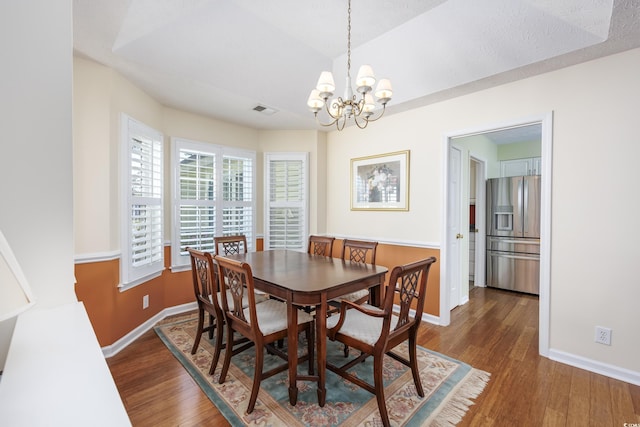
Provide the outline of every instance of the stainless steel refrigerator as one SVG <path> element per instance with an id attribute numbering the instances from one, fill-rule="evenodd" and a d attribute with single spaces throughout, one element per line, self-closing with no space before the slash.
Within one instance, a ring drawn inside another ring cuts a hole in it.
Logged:
<path id="1" fill-rule="evenodd" d="M 541 176 L 519 176 L 513 177 L 487 179 L 487 232 L 486 247 L 487 251 L 486 264 L 487 286 L 539 295 L 540 261 L 540 224 Z"/>

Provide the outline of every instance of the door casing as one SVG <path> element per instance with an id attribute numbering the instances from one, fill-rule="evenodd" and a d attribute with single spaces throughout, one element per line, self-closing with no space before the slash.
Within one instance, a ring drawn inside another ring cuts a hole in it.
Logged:
<path id="1" fill-rule="evenodd" d="M 541 145 L 542 162 L 541 231 L 540 264 L 539 326 L 539 354 L 548 358 L 549 351 L 550 301 L 551 228 L 552 154 L 552 147 L 553 111 L 538 115 L 476 128 L 456 131 L 443 135 L 443 174 L 442 178 L 444 199 L 442 205 L 442 213 L 440 262 L 441 268 L 439 315 L 439 325 L 446 326 L 450 324 L 450 278 L 453 273 L 449 270 L 457 267 L 449 264 L 450 246 L 448 232 L 451 226 L 449 223 L 452 219 L 449 212 L 449 197 L 460 197 L 449 193 L 450 156 L 449 151 L 454 138 L 476 135 L 524 125 L 540 124 L 542 136 Z M 476 244 L 476 251 L 484 251 L 486 247 Z M 457 260 L 461 259 L 458 253 Z"/>

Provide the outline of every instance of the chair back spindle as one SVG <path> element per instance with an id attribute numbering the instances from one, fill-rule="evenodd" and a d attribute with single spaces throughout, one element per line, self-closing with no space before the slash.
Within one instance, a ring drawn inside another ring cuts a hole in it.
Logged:
<path id="1" fill-rule="evenodd" d="M 336 238 L 332 237 L 320 236 L 311 235 L 309 237 L 308 254 L 323 256 L 332 257 L 333 244 Z"/>
<path id="2" fill-rule="evenodd" d="M 247 253 L 248 249 L 246 237 L 245 235 L 231 235 L 229 236 L 218 236 L 214 237 L 215 248 L 216 254 L 224 256 L 231 255 Z"/>

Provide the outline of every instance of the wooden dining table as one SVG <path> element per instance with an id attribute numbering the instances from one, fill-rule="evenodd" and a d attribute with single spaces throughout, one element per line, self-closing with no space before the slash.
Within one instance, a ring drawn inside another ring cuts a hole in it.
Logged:
<path id="1" fill-rule="evenodd" d="M 326 398 L 325 380 L 326 376 L 326 331 L 327 301 L 349 293 L 368 288 L 370 292 L 370 303 L 376 306 L 380 306 L 385 274 L 389 271 L 385 266 L 357 263 L 336 258 L 326 257 L 290 250 L 269 250 L 226 256 L 228 258 L 246 262 L 251 266 L 255 288 L 287 302 L 288 325 L 297 325 L 298 307 L 315 307 L 316 319 L 316 343 L 317 375 L 310 373 L 306 375 L 298 374 L 297 368 L 298 362 L 298 341 L 297 328 L 288 327 L 289 398 L 291 405 L 296 405 L 298 392 L 296 381 L 318 381 L 318 406 L 324 406 Z"/>

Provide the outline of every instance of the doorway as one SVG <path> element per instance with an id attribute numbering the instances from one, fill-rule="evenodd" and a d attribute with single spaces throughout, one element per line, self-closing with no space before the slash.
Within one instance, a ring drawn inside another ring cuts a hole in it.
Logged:
<path id="1" fill-rule="evenodd" d="M 469 211 L 469 292 L 474 287 L 485 287 L 485 281 L 485 240 L 486 231 L 485 228 L 486 216 L 485 193 L 486 189 L 484 183 L 487 177 L 486 170 L 486 161 L 470 151 L 469 156 L 469 195 L 468 199 Z"/>
<path id="2" fill-rule="evenodd" d="M 462 179 L 463 175 L 469 173 L 469 159 L 473 158 L 486 166 L 482 180 L 495 172 L 488 169 L 497 167 L 485 150 L 479 144 L 472 149 L 461 148 L 464 139 L 504 130 L 520 128 L 535 125 L 539 129 L 541 136 L 541 156 L 542 160 L 541 173 L 545 178 L 542 182 L 540 269 L 539 322 L 539 353 L 547 357 L 549 346 L 549 320 L 550 254 L 551 229 L 550 225 L 551 205 L 552 112 L 543 115 L 475 129 L 453 132 L 444 136 L 443 141 L 444 162 L 443 171 L 444 192 L 441 258 L 442 262 L 440 298 L 440 324 L 445 326 L 450 323 L 450 311 L 453 303 L 465 303 L 468 299 L 468 277 L 464 277 L 468 269 L 468 243 L 460 244 L 461 238 L 450 231 L 464 228 L 464 220 L 469 221 L 468 206 L 463 209 L 455 209 L 456 204 L 464 206 L 468 201 L 469 182 Z M 475 246 L 476 255 L 485 253 L 485 243 L 477 238 L 485 234 L 478 229 Z M 482 210 L 478 205 L 478 195 L 476 192 L 476 215 Z M 484 225 L 484 219 L 476 217 L 476 225 Z M 480 262 L 476 256 L 475 262 L 484 264 L 484 256 Z M 462 151 L 462 156 L 457 155 L 456 151 Z M 467 299 L 463 296 L 466 289 Z M 468 231 L 470 222 L 466 222 Z M 479 276 L 477 269 L 474 273 Z M 463 287 L 461 280 L 466 283 Z M 452 293 L 453 289 L 459 294 Z"/>

